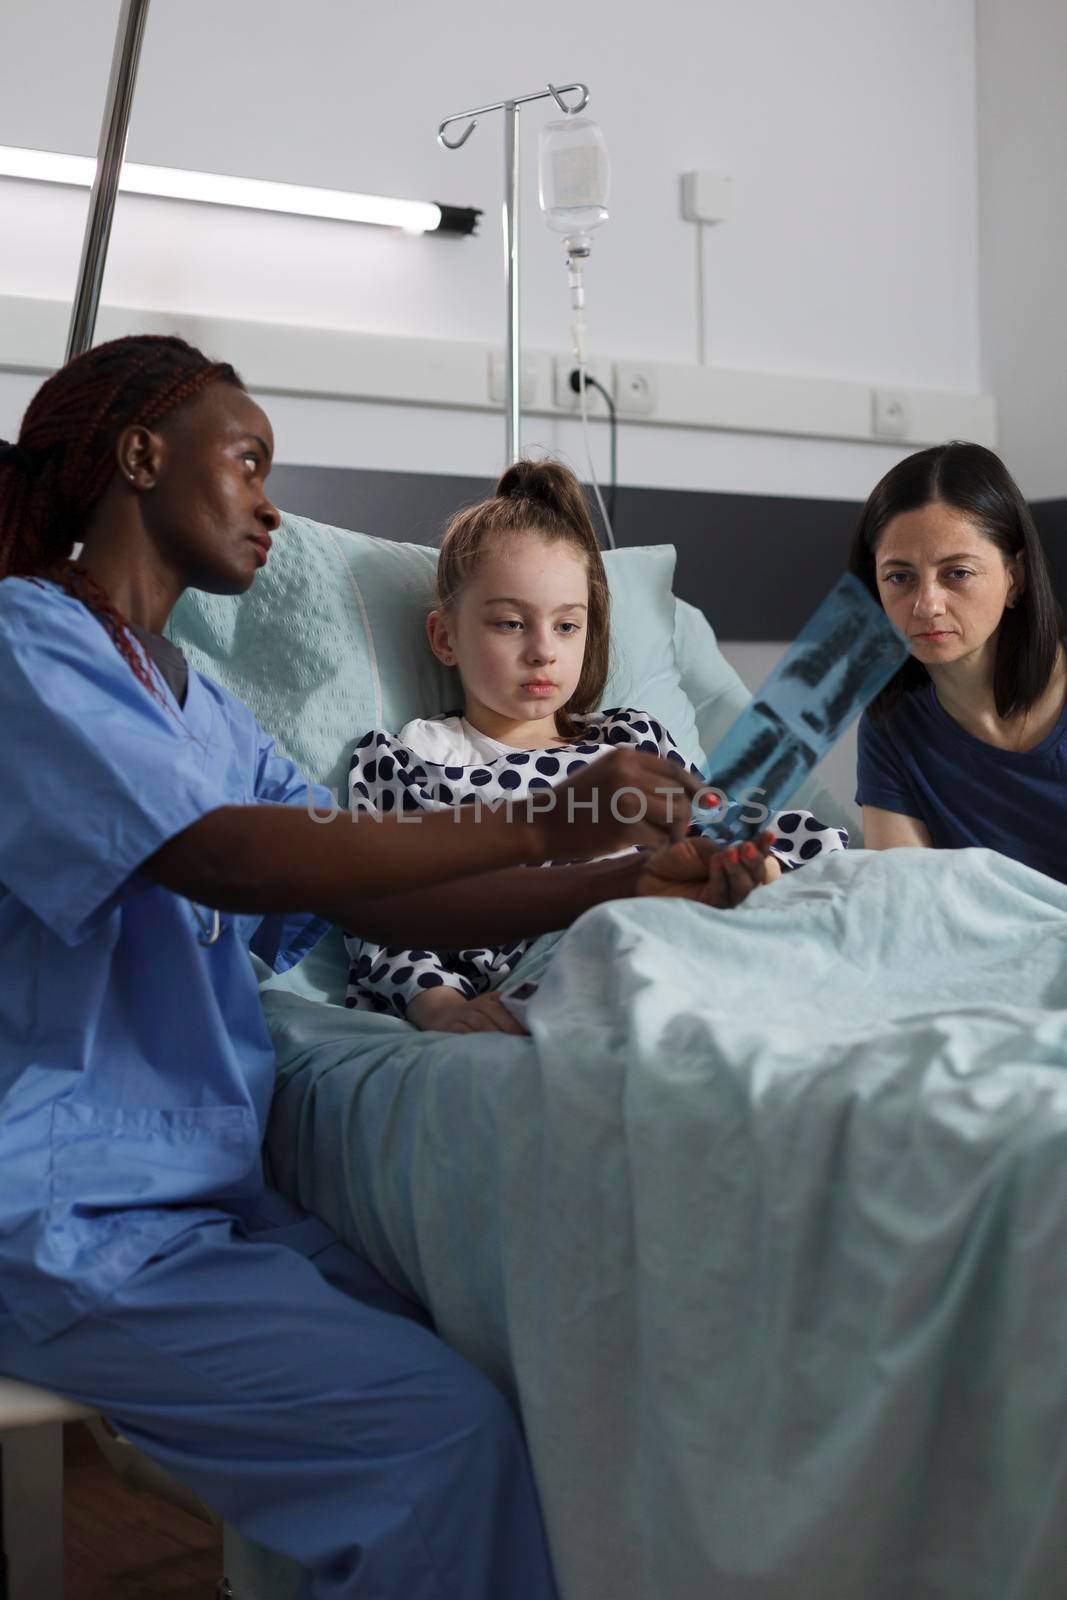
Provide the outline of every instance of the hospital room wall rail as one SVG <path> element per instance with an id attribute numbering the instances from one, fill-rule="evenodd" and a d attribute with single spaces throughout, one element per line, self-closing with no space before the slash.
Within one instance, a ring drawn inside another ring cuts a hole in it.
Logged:
<path id="1" fill-rule="evenodd" d="M 490 344 L 105 306 L 98 311 L 96 342 L 130 332 L 174 332 L 209 350 L 223 351 L 255 391 L 413 404 L 478 411 L 500 411 L 490 371 L 500 350 Z M 991 395 L 893 386 L 906 403 L 908 430 L 889 441 L 876 427 L 876 382 L 738 370 L 681 363 L 642 361 L 655 399 L 651 411 L 628 411 L 623 400 L 618 410 L 620 425 L 720 430 L 918 446 L 957 436 L 993 446 L 996 441 L 996 412 Z M 65 301 L 0 294 L 0 369 L 47 373 L 62 361 L 69 309 Z M 573 415 L 573 404 L 555 404 L 555 363 L 572 361 L 563 347 L 557 351 L 526 349 L 523 412 L 528 415 Z M 609 368 L 624 353 L 594 352 L 599 372 Z"/>

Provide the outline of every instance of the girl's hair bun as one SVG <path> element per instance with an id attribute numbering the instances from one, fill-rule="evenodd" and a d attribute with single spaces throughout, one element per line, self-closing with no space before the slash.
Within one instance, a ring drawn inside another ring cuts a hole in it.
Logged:
<path id="1" fill-rule="evenodd" d="M 580 525 L 588 523 L 588 513 L 581 489 L 573 473 L 561 463 L 551 460 L 536 460 L 520 459 L 507 468 L 498 481 L 494 493 L 497 499 L 528 502 L 545 509 L 567 522 Z"/>

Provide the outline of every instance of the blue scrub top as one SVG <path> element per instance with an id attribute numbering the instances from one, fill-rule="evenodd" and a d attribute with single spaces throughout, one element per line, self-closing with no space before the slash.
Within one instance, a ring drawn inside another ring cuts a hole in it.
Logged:
<path id="1" fill-rule="evenodd" d="M 213 946 L 203 943 L 212 916 L 138 870 L 168 840 L 217 807 L 258 803 L 306 805 L 310 788 L 245 707 L 215 683 L 191 670 L 183 708 L 157 674 L 158 700 L 140 683 L 96 617 L 53 583 L 9 578 L 0 587 L 0 1297 L 31 1338 L 46 1338 L 95 1308 L 167 1241 L 222 1210 L 237 1216 L 255 1207 L 262 1188 L 260 1148 L 272 1091 L 275 1065 L 248 950 L 281 972 L 314 946 L 328 925 L 312 915 L 222 916 L 222 934 Z M 317 804 L 329 805 L 326 790 L 311 790 Z"/>
<path id="2" fill-rule="evenodd" d="M 906 692 L 890 714 L 876 722 L 865 712 L 859 727 L 857 803 L 917 818 L 926 825 L 935 848 L 989 847 L 1060 881 L 1067 882 L 1067 704 L 1047 737 L 1027 752 L 1001 750 L 963 729 L 940 704 L 932 681 Z"/>

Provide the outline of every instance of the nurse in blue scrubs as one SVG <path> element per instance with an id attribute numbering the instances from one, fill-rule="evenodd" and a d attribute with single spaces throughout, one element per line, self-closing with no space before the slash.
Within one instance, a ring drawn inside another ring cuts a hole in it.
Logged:
<path id="1" fill-rule="evenodd" d="M 563 925 L 594 902 L 637 892 L 673 892 L 716 903 L 740 897 L 750 872 L 689 841 L 644 856 L 529 874 L 521 864 L 664 841 L 685 823 L 686 774 L 649 757 L 614 754 L 573 780 L 574 806 L 532 819 L 424 817 L 419 828 L 315 821 L 308 804 L 319 799 L 241 704 L 188 666 L 161 631 L 185 586 L 240 594 L 266 560 L 279 518 L 264 489 L 273 451 L 270 424 L 234 373 L 174 338 L 135 337 L 98 347 L 57 372 L 30 403 L 17 443 L 0 450 L 0 1371 L 90 1402 L 246 1534 L 292 1557 L 306 1570 L 304 1596 L 387 1600 L 539 1600 L 555 1591 L 520 1431 L 499 1393 L 434 1336 L 425 1317 L 328 1232 L 263 1187 L 259 1152 L 274 1074 L 248 949 L 280 971 L 301 958 L 334 919 L 384 941 L 484 942 Z M 628 784 L 648 797 L 646 821 L 627 827 L 602 802 L 597 823 L 586 803 Z"/>

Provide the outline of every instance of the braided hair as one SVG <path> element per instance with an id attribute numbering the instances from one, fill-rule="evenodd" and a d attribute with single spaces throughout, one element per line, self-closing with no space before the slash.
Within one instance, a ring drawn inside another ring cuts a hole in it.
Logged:
<path id="1" fill-rule="evenodd" d="M 82 540 L 90 518 L 117 468 L 115 449 L 120 432 L 134 424 L 150 427 L 214 383 L 222 381 L 243 388 L 240 378 L 230 364 L 212 362 L 201 352 L 176 336 L 138 335 L 116 339 L 92 348 L 65 365 L 43 384 L 25 412 L 17 444 L 0 443 L 0 579 L 11 576 L 52 578 L 96 615 L 133 672 L 151 693 L 157 690 L 124 618 L 88 571 L 68 558 L 72 545 Z"/>

